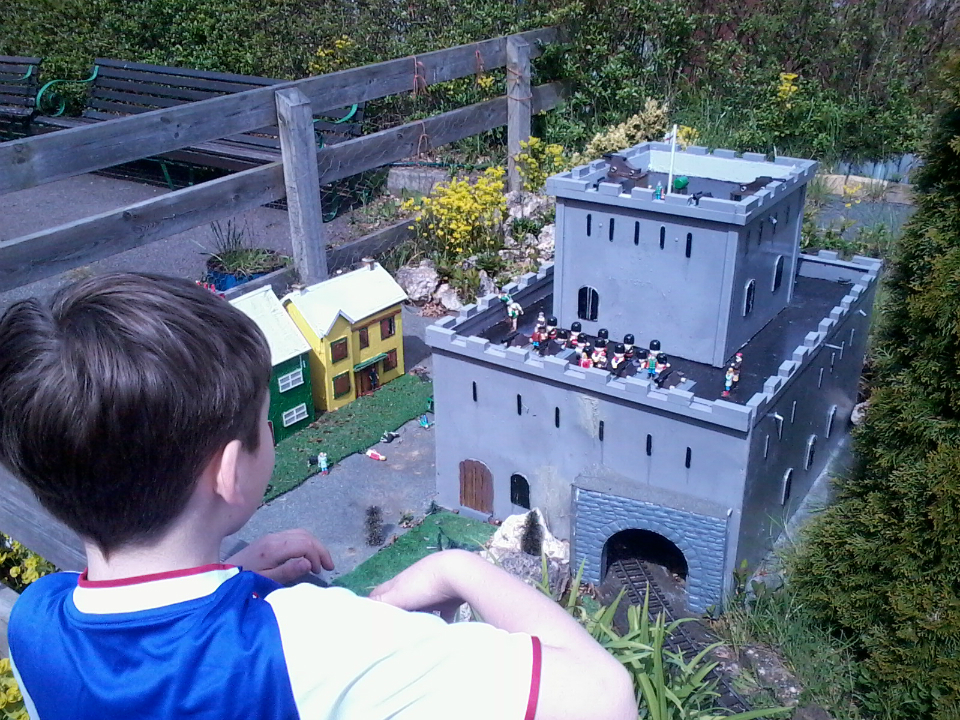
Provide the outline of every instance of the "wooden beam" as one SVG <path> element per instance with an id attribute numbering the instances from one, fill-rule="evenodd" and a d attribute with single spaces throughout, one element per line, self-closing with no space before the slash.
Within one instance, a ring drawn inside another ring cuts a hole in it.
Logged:
<path id="1" fill-rule="evenodd" d="M 317 150 L 313 124 L 313 115 L 310 102 L 302 92 L 296 88 L 276 91 L 277 115 L 286 188 L 288 213 L 295 266 L 303 282 L 308 286 L 324 280 L 328 277 L 317 159 Z"/>
<path id="2" fill-rule="evenodd" d="M 412 91 L 415 76 L 428 85 L 475 74 L 478 70 L 503 67 L 506 63 L 506 37 L 484 41 L 287 83 L 209 99 L 0 144 L 0 195 L 65 178 L 165 153 L 273 124 L 276 117 L 274 94 L 276 90 L 297 87 L 308 97 L 315 112 L 321 112 L 396 94 Z M 539 53 L 539 45 L 555 41 L 559 35 L 555 27 L 520 34 Z"/>
<path id="3" fill-rule="evenodd" d="M 507 91 L 508 163 L 508 189 L 512 192 L 522 191 L 523 183 L 517 168 L 516 157 L 522 150 L 520 143 L 529 141 L 531 129 L 531 75 L 530 44 L 520 36 L 512 36 L 507 39 L 507 58 L 506 73 Z"/>
<path id="4" fill-rule="evenodd" d="M 0 505 L 0 531 L 18 541 L 62 570 L 81 570 L 87 565 L 82 544 L 76 534 L 50 515 L 39 503 L 31 491 L 0 465 L 0 491 L 4 500 Z"/>
<path id="5" fill-rule="evenodd" d="M 278 162 L 245 171 L 50 229 L 0 242 L 0 293 L 115 254 L 278 200 L 284 196 L 285 189 L 282 163 Z M 427 148 L 435 148 L 504 124 L 507 116 L 506 98 L 498 98 L 325 148 L 318 153 L 319 183 L 324 184 L 410 157 Z M 563 83 L 551 83 L 533 89 L 533 112 L 554 108 L 561 100 L 564 90 Z"/>

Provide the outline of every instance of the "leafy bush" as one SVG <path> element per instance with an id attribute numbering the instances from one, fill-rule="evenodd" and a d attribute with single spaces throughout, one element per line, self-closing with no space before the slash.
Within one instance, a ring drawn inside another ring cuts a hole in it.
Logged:
<path id="1" fill-rule="evenodd" d="M 791 579 L 800 600 L 840 634 L 849 639 L 861 659 L 860 694 L 868 710 L 891 718 L 948 720 L 960 716 L 960 545 L 957 541 L 957 521 L 960 511 L 960 380 L 957 370 L 960 344 L 960 153 L 960 54 L 948 62 L 941 87 L 944 106 L 940 122 L 925 153 L 925 164 L 918 181 L 917 210 L 905 229 L 889 273 L 887 288 L 889 295 L 876 340 L 874 388 L 869 412 L 856 437 L 856 460 L 850 472 L 837 480 L 837 501 L 815 523 L 792 568 Z"/>

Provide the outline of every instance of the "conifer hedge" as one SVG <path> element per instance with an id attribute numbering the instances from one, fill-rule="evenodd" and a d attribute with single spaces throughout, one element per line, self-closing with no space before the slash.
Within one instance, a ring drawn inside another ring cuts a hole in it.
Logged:
<path id="1" fill-rule="evenodd" d="M 862 655 L 862 691 L 866 706 L 881 717 L 946 720 L 960 718 L 960 53 L 947 62 L 941 84 L 942 112 L 925 154 L 926 165 L 918 179 L 918 206 L 888 271 L 889 300 L 883 312 L 876 341 L 876 384 L 866 421 L 856 436 L 856 461 L 851 471 L 837 482 L 838 499 L 814 525 L 792 568 L 791 578 L 799 594 L 817 614 L 851 639 Z"/>

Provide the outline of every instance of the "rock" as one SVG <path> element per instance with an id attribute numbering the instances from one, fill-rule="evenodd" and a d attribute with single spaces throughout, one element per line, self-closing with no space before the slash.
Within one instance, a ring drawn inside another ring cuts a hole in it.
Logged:
<path id="1" fill-rule="evenodd" d="M 405 266 L 399 269 L 395 275 L 395 280 L 406 293 L 412 302 L 423 302 L 429 300 L 436 290 L 440 279 L 431 261 L 423 260 L 418 267 Z"/>
<path id="2" fill-rule="evenodd" d="M 463 304 L 456 291 L 449 284 L 445 283 L 438 288 L 434 294 L 435 300 L 448 310 L 455 311 L 462 309 Z"/>
<path id="3" fill-rule="evenodd" d="M 513 219 L 520 218 L 534 218 L 543 216 L 552 210 L 555 204 L 552 198 L 534 193 L 512 192 L 506 195 L 509 217 Z"/>
<path id="4" fill-rule="evenodd" d="M 497 293 L 497 288 L 494 282 L 483 269 L 478 272 L 480 284 L 478 294 L 478 298 Z"/>
<path id="5" fill-rule="evenodd" d="M 524 553 L 521 549 L 521 540 L 527 513 L 510 516 L 504 520 L 481 554 L 485 558 L 529 584 L 533 585 L 542 581 L 542 559 Z M 533 509 L 543 533 L 542 549 L 547 561 L 549 582 L 552 591 L 558 592 L 565 581 L 569 579 L 569 544 L 554 537 L 549 531 L 539 509 Z"/>
<path id="6" fill-rule="evenodd" d="M 465 270 L 472 269 L 476 267 L 478 260 L 478 255 L 473 255 L 466 259 L 461 262 L 461 267 Z"/>
<path id="7" fill-rule="evenodd" d="M 870 404 L 869 400 L 856 404 L 853 409 L 850 420 L 854 426 L 858 426 L 862 424 Z"/>
<path id="8" fill-rule="evenodd" d="M 812 703 L 811 705 L 796 709 L 792 716 L 792 720 L 833 720 L 832 716 L 825 709 L 820 706 Z"/>
<path id="9" fill-rule="evenodd" d="M 406 193 L 414 193 L 429 195 L 438 183 L 450 181 L 449 173 L 443 168 L 415 167 L 394 167 L 389 170 L 387 182 L 387 188 L 390 193 L 401 198 Z"/>
<path id="10" fill-rule="evenodd" d="M 548 253 L 552 256 L 555 250 L 555 224 L 551 223 L 542 228 L 537 239 L 537 248 L 544 254 Z"/>
<path id="11" fill-rule="evenodd" d="M 785 663 L 773 649 L 762 645 L 748 645 L 744 651 L 741 659 L 752 671 L 759 685 L 770 690 L 774 695 L 779 703 L 789 706 L 796 706 L 803 689 L 796 677 L 787 669 Z"/>

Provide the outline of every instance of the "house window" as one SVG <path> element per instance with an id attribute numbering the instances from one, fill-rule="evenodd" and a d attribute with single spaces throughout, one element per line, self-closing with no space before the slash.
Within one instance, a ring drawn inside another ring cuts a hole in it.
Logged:
<path id="1" fill-rule="evenodd" d="M 331 343 L 331 349 L 332 361 L 335 363 L 343 360 L 348 357 L 348 340 L 345 338 L 341 338 Z"/>
<path id="2" fill-rule="evenodd" d="M 301 404 L 289 410 L 282 413 L 282 423 L 285 428 L 308 417 L 307 407 L 305 403 L 301 403 Z"/>
<path id="3" fill-rule="evenodd" d="M 743 317 L 749 316 L 752 312 L 754 306 L 755 294 L 755 287 L 756 285 L 755 280 L 751 279 L 745 284 L 745 291 L 743 307 Z"/>
<path id="4" fill-rule="evenodd" d="M 639 221 L 636 221 L 634 231 L 634 244 L 639 246 L 640 236 L 640 225 Z"/>
<path id="5" fill-rule="evenodd" d="M 685 254 L 686 258 L 690 258 L 692 249 L 692 233 L 688 232 L 686 238 L 686 243 Z"/>
<path id="6" fill-rule="evenodd" d="M 828 410 L 827 414 L 825 430 L 825 438 L 829 438 L 831 435 L 837 409 L 837 405 L 832 405 Z"/>
<path id="7" fill-rule="evenodd" d="M 808 438 L 805 456 L 804 466 L 804 470 L 809 470 L 812 466 L 814 462 L 816 451 L 817 435 L 812 435 Z"/>
<path id="8" fill-rule="evenodd" d="M 689 447 L 687 447 L 685 457 L 685 468 L 689 469 L 691 467 L 692 455 L 692 449 Z"/>
<path id="9" fill-rule="evenodd" d="M 584 286 L 579 289 L 578 296 L 578 318 L 582 320 L 597 321 L 598 313 L 599 296 L 597 290 L 588 286 Z"/>
<path id="10" fill-rule="evenodd" d="M 384 340 L 394 335 L 396 331 L 395 316 L 391 316 L 380 321 L 380 325 L 381 339 Z"/>
<path id="11" fill-rule="evenodd" d="M 338 398 L 348 394 L 351 390 L 350 373 L 343 373 L 333 378 L 333 385 L 334 397 Z"/>
<path id="12" fill-rule="evenodd" d="M 531 508 L 530 499 L 530 490 L 528 481 L 522 474 L 512 474 L 510 480 L 510 487 L 511 503 L 529 510 Z"/>
<path id="13" fill-rule="evenodd" d="M 661 250 L 665 248 L 665 226 L 661 226 L 660 230 L 659 241 L 660 248 Z"/>
<path id="14" fill-rule="evenodd" d="M 794 471 L 793 468 L 789 468 L 785 472 L 782 479 L 781 500 L 781 505 L 786 505 L 789 498 L 792 484 L 792 480 Z"/>
<path id="15" fill-rule="evenodd" d="M 615 226 L 615 221 L 613 217 L 611 217 L 609 222 L 608 237 L 609 241 L 612 242 L 614 238 Z"/>
<path id="16" fill-rule="evenodd" d="M 776 258 L 775 262 L 772 287 L 772 292 L 776 292 L 782 285 L 784 261 L 784 257 L 781 255 Z"/>
<path id="17" fill-rule="evenodd" d="M 359 345 L 360 349 L 364 349 L 369 347 L 369 327 L 365 327 L 358 330 L 359 340 Z"/>
<path id="18" fill-rule="evenodd" d="M 387 352 L 383 362 L 383 371 L 386 372 L 396 369 L 398 364 L 397 350 L 394 349 Z"/>
<path id="19" fill-rule="evenodd" d="M 282 393 L 304 384 L 303 371 L 298 368 L 297 370 L 283 375 L 278 378 L 279 391 Z"/>

